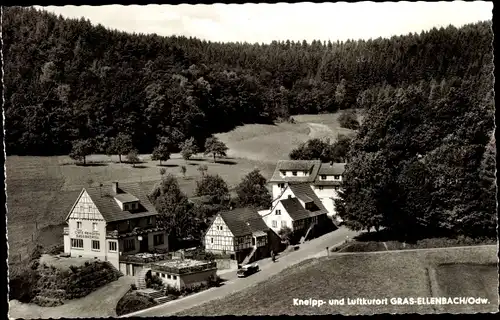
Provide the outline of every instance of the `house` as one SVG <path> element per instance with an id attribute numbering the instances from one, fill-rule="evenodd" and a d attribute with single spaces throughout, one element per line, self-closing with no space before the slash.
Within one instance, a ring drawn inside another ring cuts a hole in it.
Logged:
<path id="1" fill-rule="evenodd" d="M 150 271 L 150 275 L 156 275 L 161 279 L 165 286 L 169 286 L 174 288 L 181 289 L 209 283 L 210 279 L 215 279 L 217 272 L 216 262 L 201 261 L 188 259 L 175 259 L 156 262 L 149 265 L 147 270 Z"/>
<path id="2" fill-rule="evenodd" d="M 157 225 L 157 212 L 147 196 L 147 190 L 143 190 L 140 184 L 134 183 L 119 184 L 115 181 L 111 186 L 90 188 L 83 188 L 66 218 L 67 227 L 64 228 L 64 252 L 72 257 L 85 257 L 94 258 L 109 262 L 126 275 L 134 275 L 137 269 L 133 259 L 127 259 L 138 253 L 157 251 L 168 251 L 168 238 L 165 230 Z"/>
<path id="3" fill-rule="evenodd" d="M 262 258 L 270 256 L 271 249 L 277 252 L 281 250 L 281 240 L 277 234 L 271 229 L 266 224 L 256 211 L 251 208 L 238 208 L 232 210 L 218 213 L 205 234 L 205 251 L 217 254 L 226 254 L 239 263 L 245 264 Z"/>
<path id="4" fill-rule="evenodd" d="M 337 218 L 335 210 L 334 199 L 338 197 L 338 192 L 341 186 L 342 178 L 345 168 L 345 163 L 323 163 L 319 160 L 282 160 L 277 163 L 276 168 L 269 182 L 272 190 L 272 196 L 275 201 L 281 199 L 286 188 L 290 184 L 308 184 L 322 203 L 328 212 L 328 216 Z"/>
<path id="5" fill-rule="evenodd" d="M 283 228 L 287 227 L 296 232 L 300 231 L 306 238 L 308 230 L 328 218 L 328 212 L 321 201 L 312 188 L 310 182 L 288 182 L 277 198 L 274 199 L 270 210 L 262 210 L 258 212 L 268 227 L 277 233 Z"/>

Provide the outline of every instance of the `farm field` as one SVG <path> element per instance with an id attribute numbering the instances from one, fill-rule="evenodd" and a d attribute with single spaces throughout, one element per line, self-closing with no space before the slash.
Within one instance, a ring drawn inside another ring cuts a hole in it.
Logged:
<path id="1" fill-rule="evenodd" d="M 140 155 L 142 162 L 134 167 L 125 163 L 118 163 L 118 158 L 101 155 L 92 155 L 87 158 L 88 166 L 78 166 L 67 156 L 41 157 L 19 156 L 10 156 L 6 159 L 9 252 L 11 255 L 10 262 L 19 262 L 27 258 L 36 242 L 46 247 L 56 244 L 62 244 L 62 232 L 65 218 L 79 193 L 83 187 L 91 185 L 96 186 L 100 183 L 108 183 L 113 181 L 128 182 L 139 182 L 151 189 L 160 177 L 159 169 L 164 168 L 169 172 L 177 176 L 181 189 L 189 196 L 193 195 L 196 186 L 196 182 L 202 175 L 197 169 L 202 163 L 208 166 L 207 174 L 219 174 L 228 184 L 231 189 L 241 181 L 242 177 L 254 169 L 259 168 L 265 177 L 270 177 L 274 168 L 273 164 L 242 159 L 223 159 L 215 164 L 210 157 L 199 157 L 186 162 L 179 155 L 174 154 L 170 160 L 162 163 L 162 168 L 157 161 L 152 162 L 149 155 Z M 184 164 L 187 168 L 186 177 L 182 176 L 180 169 Z"/>
<path id="2" fill-rule="evenodd" d="M 228 156 L 236 158 L 244 158 L 252 160 L 270 162 L 274 163 L 279 160 L 288 158 L 288 154 L 301 143 L 313 138 L 329 138 L 334 142 L 339 134 L 346 135 L 354 135 L 355 131 L 349 129 L 341 128 L 338 122 L 339 113 L 331 114 L 309 115 L 301 115 L 293 116 L 295 123 L 280 123 L 272 125 L 254 124 L 241 126 L 229 132 L 215 135 L 229 147 Z M 361 120 L 362 116 L 357 116 Z"/>
<path id="3" fill-rule="evenodd" d="M 308 260 L 286 269 L 280 274 L 266 281 L 222 299 L 209 302 L 177 314 L 183 316 L 256 315 L 296 315 L 343 314 L 347 315 L 362 314 L 366 315 L 384 313 L 424 313 L 493 312 L 498 311 L 498 283 L 496 246 L 471 247 L 373 253 L 334 254 L 329 257 Z M 350 299 L 363 298 L 370 299 L 444 296 L 468 296 L 490 299 L 488 305 L 393 305 L 389 303 L 385 305 L 328 305 L 328 299 Z M 325 305 L 318 307 L 293 305 L 293 298 L 304 299 L 322 299 L 326 301 Z M 456 279 L 463 279 L 463 271 L 467 271 L 465 282 Z M 449 264 L 457 265 L 453 269 L 444 266 Z M 449 283 L 454 283 L 456 287 L 450 288 Z M 475 283 L 475 289 L 468 288 Z"/>

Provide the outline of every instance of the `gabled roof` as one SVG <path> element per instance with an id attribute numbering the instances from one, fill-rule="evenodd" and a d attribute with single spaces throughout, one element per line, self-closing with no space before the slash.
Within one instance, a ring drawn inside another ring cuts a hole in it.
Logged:
<path id="1" fill-rule="evenodd" d="M 272 177 L 271 176 L 270 182 L 310 182 L 314 181 L 320 168 L 321 164 L 321 160 L 280 160 L 278 162 Z M 281 171 L 306 171 L 311 173 L 307 176 L 303 177 L 298 176 L 284 177 L 283 178 L 280 174 Z"/>
<path id="2" fill-rule="evenodd" d="M 293 221 L 304 219 L 310 217 L 310 212 L 304 208 L 300 202 L 297 198 L 288 198 L 290 199 L 285 199 L 280 201 L 284 208 L 287 212 Z"/>
<path id="3" fill-rule="evenodd" d="M 344 172 L 346 163 L 322 163 L 319 170 L 318 175 L 342 175 Z"/>
<path id="4" fill-rule="evenodd" d="M 342 184 L 342 182 L 341 181 L 329 180 L 316 180 L 314 183 L 315 186 L 341 186 Z"/>
<path id="5" fill-rule="evenodd" d="M 86 191 L 96 206 L 106 222 L 110 222 L 137 218 L 157 215 L 157 212 L 154 206 L 149 200 L 147 196 L 150 190 L 146 190 L 140 183 L 119 183 L 119 193 L 115 194 L 111 186 L 84 188 L 73 206 L 77 203 L 84 191 Z M 115 200 L 114 196 L 122 196 L 128 194 L 139 201 L 139 209 L 132 211 L 123 211 Z M 70 212 L 73 210 L 73 207 Z"/>
<path id="6" fill-rule="evenodd" d="M 323 214 L 327 214 L 328 212 L 324 206 L 321 201 L 312 189 L 310 184 L 306 183 L 295 184 L 291 183 L 289 186 L 291 190 L 296 197 L 304 202 L 309 202 L 311 198 L 318 210 L 310 211 L 311 217 Z"/>
<path id="7" fill-rule="evenodd" d="M 230 211 L 221 212 L 220 215 L 234 236 L 240 236 L 251 235 L 255 232 L 266 232 L 270 229 L 265 223 L 261 217 L 256 210 L 249 208 L 238 208 Z"/>

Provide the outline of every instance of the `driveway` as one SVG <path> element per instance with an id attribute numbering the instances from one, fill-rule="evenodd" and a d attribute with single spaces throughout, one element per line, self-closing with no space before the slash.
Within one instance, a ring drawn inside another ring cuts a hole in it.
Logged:
<path id="1" fill-rule="evenodd" d="M 277 274 L 286 268 L 305 260 L 325 255 L 327 255 L 326 246 L 330 247 L 342 243 L 347 237 L 351 238 L 359 233 L 342 228 L 317 238 L 301 244 L 298 250 L 284 255 L 280 255 L 274 264 L 269 258 L 258 261 L 261 271 L 246 278 L 236 278 L 236 271 L 224 273 L 222 277 L 227 280 L 221 287 L 211 289 L 176 300 L 148 309 L 122 316 L 127 317 L 133 316 L 148 317 L 172 315 L 214 299 L 218 299 L 247 288 L 267 280 L 272 276 Z"/>
<path id="2" fill-rule="evenodd" d="M 116 306 L 118 302 L 129 289 L 135 278 L 130 276 L 122 276 L 119 279 L 104 286 L 82 298 L 68 301 L 63 305 L 55 307 L 43 307 L 33 304 L 28 304 L 22 303 L 16 300 L 11 300 L 9 304 L 9 318 L 35 319 L 40 318 L 85 318 L 116 317 Z"/>

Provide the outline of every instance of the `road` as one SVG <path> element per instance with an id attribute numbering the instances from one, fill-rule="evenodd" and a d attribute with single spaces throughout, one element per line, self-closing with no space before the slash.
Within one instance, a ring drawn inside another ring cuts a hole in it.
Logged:
<path id="1" fill-rule="evenodd" d="M 236 271 L 228 272 L 220 277 L 228 280 L 220 287 L 211 289 L 176 300 L 148 309 L 122 316 L 127 317 L 135 316 L 144 317 L 165 316 L 172 315 L 214 299 L 218 299 L 250 287 L 266 280 L 284 269 L 300 262 L 308 259 L 327 255 L 326 247 L 332 247 L 342 243 L 347 237 L 351 238 L 359 233 L 352 231 L 342 228 L 317 238 L 303 243 L 297 251 L 278 256 L 277 261 L 273 264 L 270 259 L 266 259 L 258 261 L 261 271 L 246 278 L 236 278 Z"/>

